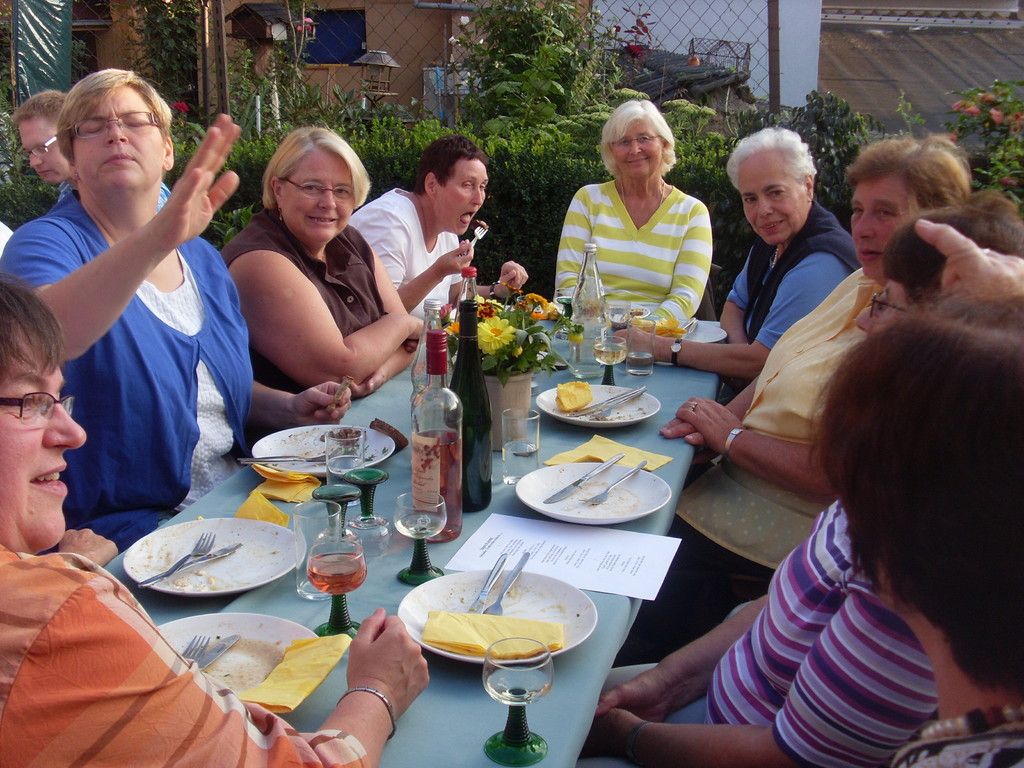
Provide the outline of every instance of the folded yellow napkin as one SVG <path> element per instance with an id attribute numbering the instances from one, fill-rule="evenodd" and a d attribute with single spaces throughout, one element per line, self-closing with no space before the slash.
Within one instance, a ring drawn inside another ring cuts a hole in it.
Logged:
<path id="1" fill-rule="evenodd" d="M 618 463 L 627 466 L 635 466 L 645 459 L 648 463 L 644 469 L 653 471 L 663 466 L 674 459 L 670 456 L 644 451 L 609 439 L 601 436 L 595 436 L 588 442 L 574 449 L 555 455 L 544 462 L 548 465 L 553 465 L 582 462 L 602 462 L 607 460 L 617 453 L 626 454 Z"/>
<path id="2" fill-rule="evenodd" d="M 251 492 L 246 500 L 236 512 L 235 517 L 251 519 L 274 523 L 284 527 L 288 527 L 289 517 L 270 502 L 257 488 Z"/>
<path id="3" fill-rule="evenodd" d="M 266 497 L 289 502 L 296 502 L 309 501 L 312 497 L 312 492 L 321 485 L 319 478 L 309 474 L 287 471 L 264 465 L 253 465 L 253 469 L 267 480 L 256 488 Z"/>
<path id="4" fill-rule="evenodd" d="M 440 649 L 471 656 L 483 656 L 490 645 L 501 639 L 522 637 L 537 640 L 548 646 L 550 650 L 557 651 L 564 647 L 564 627 L 562 623 L 473 613 L 453 613 L 441 611 L 430 611 L 423 632 L 423 642 Z M 533 653 L 533 647 L 525 644 L 522 649 L 513 646 L 503 658 L 518 658 Z"/>
<path id="5" fill-rule="evenodd" d="M 673 317 L 669 318 L 661 318 L 657 320 L 655 330 L 656 335 L 676 338 L 683 337 L 688 332 L 680 324 L 676 318 Z"/>
<path id="6" fill-rule="evenodd" d="M 285 653 L 283 660 L 260 685 L 239 694 L 239 698 L 245 701 L 259 704 L 274 713 L 291 712 L 314 690 L 318 687 L 337 664 L 349 646 L 352 639 L 345 634 L 327 637 L 294 640 Z"/>

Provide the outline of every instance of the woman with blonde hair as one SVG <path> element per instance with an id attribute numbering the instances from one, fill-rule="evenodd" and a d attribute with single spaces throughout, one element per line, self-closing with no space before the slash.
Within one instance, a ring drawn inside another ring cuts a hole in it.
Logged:
<path id="1" fill-rule="evenodd" d="M 584 187 L 576 192 L 565 217 L 557 255 L 556 289 L 575 286 L 585 243 L 597 243 L 598 261 L 606 296 L 645 306 L 661 318 L 673 318 L 681 323 L 693 316 L 701 302 L 711 265 L 712 237 L 709 212 L 702 202 L 667 183 L 663 177 L 675 164 L 674 137 L 664 117 L 650 101 L 631 100 L 617 107 L 602 129 L 601 154 L 612 181 Z"/>
<path id="2" fill-rule="evenodd" d="M 423 323 L 407 313 L 381 261 L 350 222 L 352 211 L 366 200 L 370 184 L 364 166 L 350 146 L 340 136 L 324 128 L 306 127 L 295 130 L 284 140 L 265 170 L 263 181 L 263 210 L 221 251 L 241 298 L 241 309 L 248 325 L 256 381 L 293 392 L 315 381 L 352 376 L 355 396 L 368 395 L 409 364 Z"/>

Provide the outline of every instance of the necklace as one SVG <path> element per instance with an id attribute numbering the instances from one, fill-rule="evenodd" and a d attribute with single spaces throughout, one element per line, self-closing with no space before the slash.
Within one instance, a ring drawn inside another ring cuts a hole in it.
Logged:
<path id="1" fill-rule="evenodd" d="M 779 246 L 776 246 L 774 252 L 771 263 L 771 267 L 773 268 L 776 266 L 780 256 L 780 250 Z"/>
<path id="2" fill-rule="evenodd" d="M 971 710 L 965 714 L 932 723 L 923 729 L 921 733 L 921 739 L 953 738 L 982 733 L 1004 724 L 1017 723 L 1024 723 L 1024 705 L 1004 705 L 1006 706 Z"/>

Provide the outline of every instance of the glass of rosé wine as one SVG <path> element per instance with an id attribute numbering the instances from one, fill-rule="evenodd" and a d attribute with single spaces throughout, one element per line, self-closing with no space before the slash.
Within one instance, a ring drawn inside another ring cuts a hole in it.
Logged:
<path id="1" fill-rule="evenodd" d="M 350 619 L 347 603 L 347 594 L 362 585 L 367 575 L 366 563 L 361 542 L 355 535 L 341 525 L 336 524 L 319 536 L 310 547 L 307 568 L 308 579 L 315 588 L 330 595 L 332 602 L 329 620 L 314 630 L 318 636 L 328 636 L 342 634 L 355 635 L 359 625 Z"/>
<path id="2" fill-rule="evenodd" d="M 427 550 L 427 539 L 439 533 L 444 527 L 447 519 L 445 502 L 442 496 L 434 492 L 405 493 L 398 496 L 395 503 L 394 522 L 395 528 L 404 535 L 415 540 L 411 565 L 398 573 L 398 579 L 406 584 L 417 585 L 444 575 L 444 571 L 432 565 Z"/>

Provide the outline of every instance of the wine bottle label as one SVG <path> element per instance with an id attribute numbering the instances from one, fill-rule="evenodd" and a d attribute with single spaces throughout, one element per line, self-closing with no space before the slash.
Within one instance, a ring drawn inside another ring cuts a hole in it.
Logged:
<path id="1" fill-rule="evenodd" d="M 415 433 L 411 436 L 412 454 L 411 460 L 412 466 L 412 492 L 415 501 L 423 503 L 433 494 L 440 494 L 441 490 L 442 462 L 442 440 L 437 437 Z"/>

